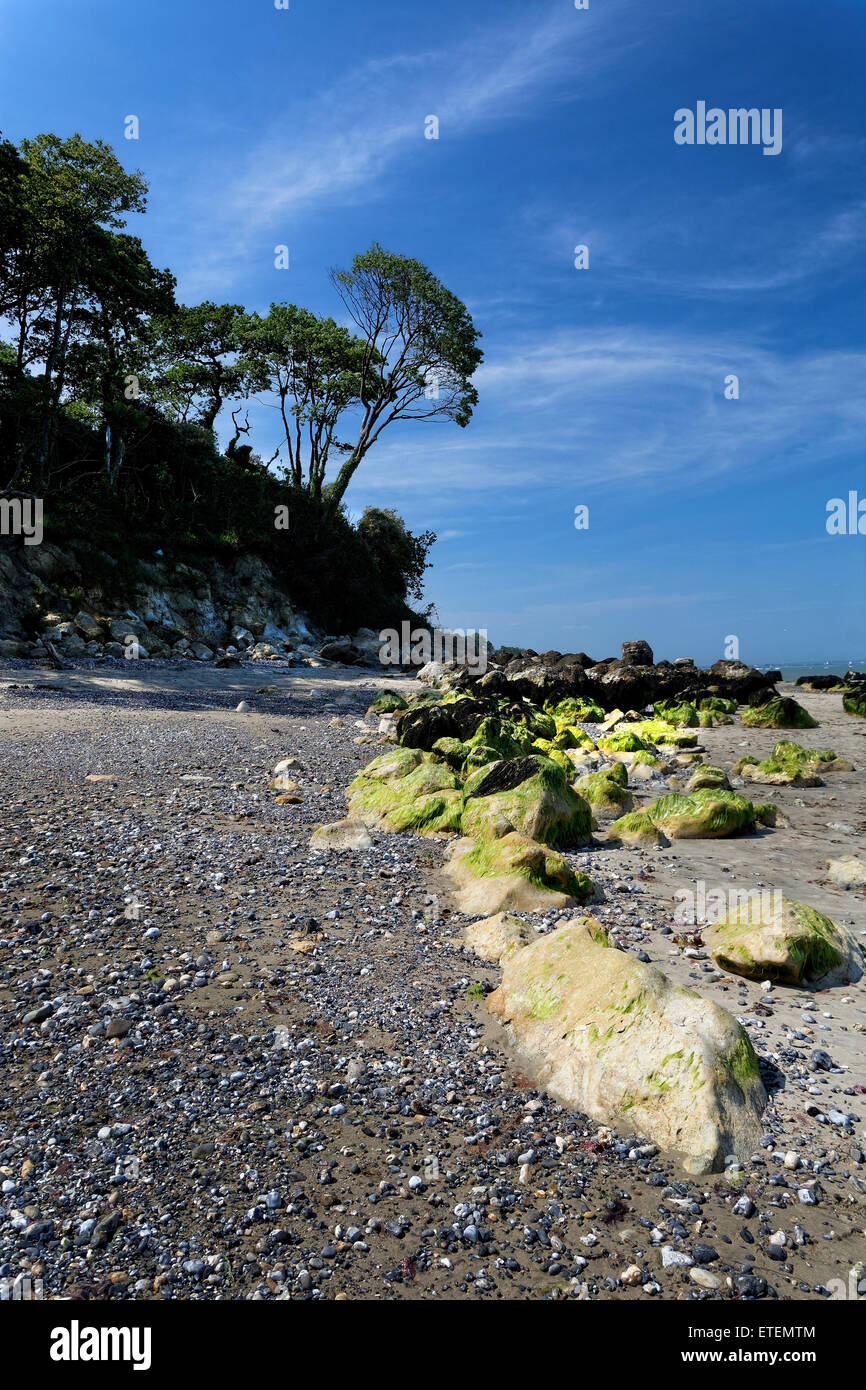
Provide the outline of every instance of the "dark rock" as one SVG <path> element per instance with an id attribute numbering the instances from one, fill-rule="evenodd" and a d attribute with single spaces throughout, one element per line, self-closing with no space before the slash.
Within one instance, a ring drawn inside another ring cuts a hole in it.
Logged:
<path id="1" fill-rule="evenodd" d="M 622 666 L 654 666 L 654 659 L 652 649 L 646 641 L 640 640 L 622 643 Z"/>
<path id="2" fill-rule="evenodd" d="M 326 644 L 319 650 L 322 658 L 353 666 L 361 663 L 363 654 L 350 640 L 337 640 Z"/>
<path id="3" fill-rule="evenodd" d="M 110 1021 L 106 1029 L 105 1036 L 108 1038 L 123 1038 L 131 1031 L 134 1025 L 131 1020 L 123 1018 L 115 1018 Z"/>

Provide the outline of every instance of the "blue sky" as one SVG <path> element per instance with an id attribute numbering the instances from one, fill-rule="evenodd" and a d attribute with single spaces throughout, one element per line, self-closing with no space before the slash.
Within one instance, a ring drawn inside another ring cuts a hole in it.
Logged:
<path id="1" fill-rule="evenodd" d="M 228 300 L 261 311 L 282 298 L 340 317 L 326 273 L 375 241 L 424 261 L 468 305 L 484 337 L 479 406 L 470 427 L 414 422 L 385 433 L 358 473 L 346 500 L 356 516 L 368 504 L 395 506 L 412 529 L 438 532 L 427 589 L 445 625 L 486 627 L 496 642 L 615 655 L 622 640 L 645 636 L 660 656 L 716 660 L 729 633 L 752 662 L 866 657 L 866 537 L 826 534 L 827 500 L 866 490 L 866 345 L 864 341 L 866 10 L 859 0 L 757 0 L 729 9 L 673 0 L 595 0 L 578 12 L 571 0 L 452 0 L 410 5 L 402 0 L 295 0 L 282 12 L 269 0 L 74 0 L 5 0 L 0 11 L 0 128 L 13 140 L 45 130 L 103 138 L 150 180 L 149 212 L 133 226 L 154 261 L 175 271 L 181 301 Z M 677 146 L 673 112 L 702 100 L 710 106 L 783 109 L 783 151 L 769 158 L 756 146 Z M 251 410 L 258 450 L 268 457 L 279 438 L 272 410 L 264 402 Z M 274 245 L 290 246 L 291 269 L 274 270 Z M 122 139 L 126 115 L 140 117 L 140 140 Z M 575 245 L 589 245 L 589 269 L 573 268 Z M 574 507 L 589 506 L 589 529 L 574 529 Z M 739 376 L 740 399 L 724 399 L 727 375 Z M 440 120 L 439 140 L 424 139 L 425 117 Z"/>

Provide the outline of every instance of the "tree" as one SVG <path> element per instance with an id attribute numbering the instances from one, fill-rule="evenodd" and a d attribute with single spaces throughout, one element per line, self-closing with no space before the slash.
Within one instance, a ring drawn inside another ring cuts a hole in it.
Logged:
<path id="1" fill-rule="evenodd" d="M 285 303 L 271 305 L 267 317 L 250 316 L 243 333 L 244 351 L 257 370 L 262 384 L 276 394 L 288 452 L 288 475 L 294 487 L 306 487 L 313 499 L 321 499 L 327 465 L 331 452 L 349 453 L 353 446 L 336 439 L 337 424 L 345 411 L 359 404 L 365 370 L 372 381 L 376 367 L 367 368 L 368 346 L 330 318 L 321 319 L 309 311 Z"/>
<path id="2" fill-rule="evenodd" d="M 138 238 L 97 228 L 94 235 L 101 248 L 98 274 L 91 279 L 88 302 L 81 308 L 76 325 L 76 342 L 69 347 L 66 380 L 77 402 L 94 407 L 100 430 L 108 426 L 108 442 L 106 448 L 106 471 L 110 484 L 115 485 L 123 460 L 127 428 L 142 418 L 138 405 L 139 379 L 145 368 L 141 346 L 150 315 L 167 315 L 174 307 L 174 276 L 153 267 Z"/>
<path id="3" fill-rule="evenodd" d="M 350 271 L 333 270 L 330 277 L 365 345 L 358 392 L 362 415 L 357 437 L 328 494 L 330 508 L 338 507 L 356 470 L 385 427 L 397 419 L 448 419 L 465 428 L 479 397 L 470 380 L 484 357 L 477 343 L 480 336 L 465 306 L 421 262 L 389 253 L 376 243 L 365 253 L 355 257 Z"/>
<path id="4" fill-rule="evenodd" d="M 427 553 L 436 539 L 435 533 L 428 531 L 416 536 L 408 531 L 404 522 L 392 509 L 366 508 L 357 526 L 358 533 L 366 543 L 372 553 L 386 592 L 402 600 L 409 598 L 420 600 L 423 593 L 423 575 L 430 564 Z"/>
<path id="5" fill-rule="evenodd" d="M 156 372 L 152 384 L 155 394 L 185 423 L 191 412 L 196 412 L 196 422 L 211 432 L 223 403 L 248 395 L 251 389 L 262 389 L 266 383 L 244 352 L 246 317 L 244 306 L 207 301 L 195 306 L 179 306 L 170 313 L 155 317 L 150 326 L 149 339 L 156 366 Z"/>
<path id="6" fill-rule="evenodd" d="M 41 407 L 34 486 L 42 486 L 66 379 L 67 352 L 83 312 L 92 301 L 103 270 L 106 232 L 123 227 L 127 213 L 144 211 L 147 188 L 141 173 L 127 174 L 107 144 L 86 142 L 77 134 L 65 140 L 46 133 L 20 144 L 22 167 L 10 171 L 9 156 L 4 159 L 4 179 L 14 176 L 16 183 L 16 231 L 14 242 L 3 254 L 4 311 L 15 327 L 18 367 L 41 365 Z"/>

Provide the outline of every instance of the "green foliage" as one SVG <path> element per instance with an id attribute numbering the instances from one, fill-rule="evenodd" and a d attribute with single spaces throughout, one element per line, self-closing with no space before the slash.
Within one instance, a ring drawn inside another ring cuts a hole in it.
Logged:
<path id="1" fill-rule="evenodd" d="M 69 138 L 43 134 L 16 147 L 0 137 L 0 316 L 7 340 L 0 343 L 0 488 L 44 498 L 46 535 L 55 539 L 88 537 L 132 578 L 137 564 L 160 548 L 169 561 L 187 562 L 253 552 L 266 561 L 297 604 L 330 630 L 393 625 L 415 615 L 407 604 L 419 599 L 433 534 L 412 535 L 392 510 L 369 509 L 354 528 L 340 506 L 349 478 L 392 419 L 442 416 L 466 424 L 476 397 L 468 379 L 482 358 L 467 310 L 423 265 L 374 247 L 334 280 L 362 334 L 292 305 L 274 304 L 263 318 L 235 304 L 176 305 L 173 275 L 152 265 L 139 239 L 123 232 L 126 216 L 145 211 L 147 189 L 142 173 L 125 171 L 108 144 Z M 275 392 L 289 459 L 280 476 L 253 450 L 243 404 L 254 391 Z M 235 433 L 222 454 L 212 432 L 221 409 L 230 409 Z M 329 459 L 347 459 L 332 487 L 324 484 Z M 381 319 L 371 318 L 371 295 L 381 295 Z M 274 526 L 278 507 L 288 513 L 289 529 Z M 354 420 L 354 440 L 340 438 L 344 421 Z M 437 372 L 438 394 L 428 399 L 429 372 Z"/>

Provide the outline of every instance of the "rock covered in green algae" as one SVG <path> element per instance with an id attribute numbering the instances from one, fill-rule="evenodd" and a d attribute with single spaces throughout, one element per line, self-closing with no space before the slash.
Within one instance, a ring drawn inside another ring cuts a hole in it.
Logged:
<path id="1" fill-rule="evenodd" d="M 600 737 L 596 744 L 600 750 L 611 752 L 626 752 L 651 751 L 651 745 L 638 733 L 631 730 L 622 730 Z"/>
<path id="2" fill-rule="evenodd" d="M 791 697 L 776 695 L 763 705 L 750 707 L 744 710 L 741 717 L 744 725 L 748 727 L 771 728 L 810 728 L 817 727 L 817 721 L 809 714 L 807 710 Z"/>
<path id="3" fill-rule="evenodd" d="M 443 871 L 453 881 L 458 909 L 469 916 L 488 916 L 502 911 L 545 912 L 551 908 L 575 906 L 591 898 L 595 890 L 590 878 L 572 870 L 558 852 L 529 838 L 514 830 L 499 838 L 461 839 L 452 845 Z"/>
<path id="4" fill-rule="evenodd" d="M 594 701 L 572 697 L 567 697 L 556 704 L 547 707 L 557 722 L 572 725 L 579 723 L 601 723 L 607 718 L 605 711 Z"/>
<path id="5" fill-rule="evenodd" d="M 733 792 L 722 789 L 708 788 L 686 795 L 672 793 L 614 823 L 610 829 L 610 837 L 623 839 L 630 843 L 638 842 L 632 837 L 646 825 L 635 821 L 635 816 L 646 816 L 652 825 L 670 839 L 687 838 L 718 838 L 754 830 L 756 819 L 752 802 Z"/>
<path id="6" fill-rule="evenodd" d="M 456 833 L 460 830 L 463 801 L 462 784 L 450 768 L 415 749 L 399 748 L 376 759 L 355 778 L 348 790 L 350 818 L 395 832 L 412 832 L 421 834 Z"/>
<path id="7" fill-rule="evenodd" d="M 624 763 L 615 763 L 608 767 L 580 778 L 574 784 L 575 790 L 587 800 L 594 809 L 601 811 L 609 811 L 619 815 L 631 810 L 634 799 L 627 785 L 627 773 Z"/>
<path id="8" fill-rule="evenodd" d="M 499 835 L 501 826 L 510 827 L 533 839 L 549 845 L 585 845 L 591 838 L 591 813 L 587 802 L 569 786 L 564 770 L 550 759 L 536 755 L 494 763 L 473 773 L 467 778 L 464 788 L 465 803 L 462 822 L 464 834 L 472 836 Z"/>
<path id="9" fill-rule="evenodd" d="M 653 705 L 653 713 L 658 718 L 664 720 L 675 727 L 698 727 L 700 723 L 698 711 L 695 705 L 685 701 L 679 702 L 662 700 L 657 702 Z"/>
<path id="10" fill-rule="evenodd" d="M 701 697 L 697 702 L 698 712 L 704 711 L 721 715 L 731 715 L 735 713 L 737 708 L 737 703 L 735 699 L 712 695 Z"/>
<path id="11" fill-rule="evenodd" d="M 717 789 L 730 790 L 730 784 L 724 770 L 709 764 L 701 764 L 694 769 L 686 785 L 688 794 L 705 789 Z"/>
<path id="12" fill-rule="evenodd" d="M 660 970 L 612 947 L 602 927 L 591 918 L 575 919 L 524 947 L 504 955 L 502 984 L 488 999 L 488 1007 L 508 1026 L 519 1049 L 529 1057 L 539 1084 L 561 1102 L 600 1121 L 647 1136 L 665 1150 L 681 1155 L 688 1172 L 701 1173 L 721 1169 L 729 1153 L 746 1159 L 760 1141 L 762 1113 L 766 1099 L 755 1054 L 744 1028 L 720 1006 L 672 983 Z"/>
<path id="13" fill-rule="evenodd" d="M 367 709 L 367 715 L 376 714 L 390 713 L 407 709 L 409 703 L 400 695 L 393 691 L 383 690 L 378 693 Z"/>
<path id="14" fill-rule="evenodd" d="M 779 785 L 812 786 L 823 785 L 822 774 L 852 770 L 851 764 L 840 758 L 831 750 L 809 750 L 792 741 L 782 740 L 775 745 L 769 758 L 759 761 L 751 757 L 742 758 L 733 769 L 745 779 L 764 784 Z"/>
<path id="15" fill-rule="evenodd" d="M 640 846 L 658 846 L 668 843 L 645 809 L 627 813 L 619 818 L 609 827 L 607 836 L 608 840 L 620 842 L 624 844 Z"/>
<path id="16" fill-rule="evenodd" d="M 862 951 L 856 940 L 846 929 L 815 909 L 779 894 L 767 893 L 748 897 L 723 919 L 704 931 L 704 940 L 712 956 L 722 968 L 751 979 L 770 980 L 789 985 L 817 982 L 843 984 L 859 978 L 862 971 Z"/>

